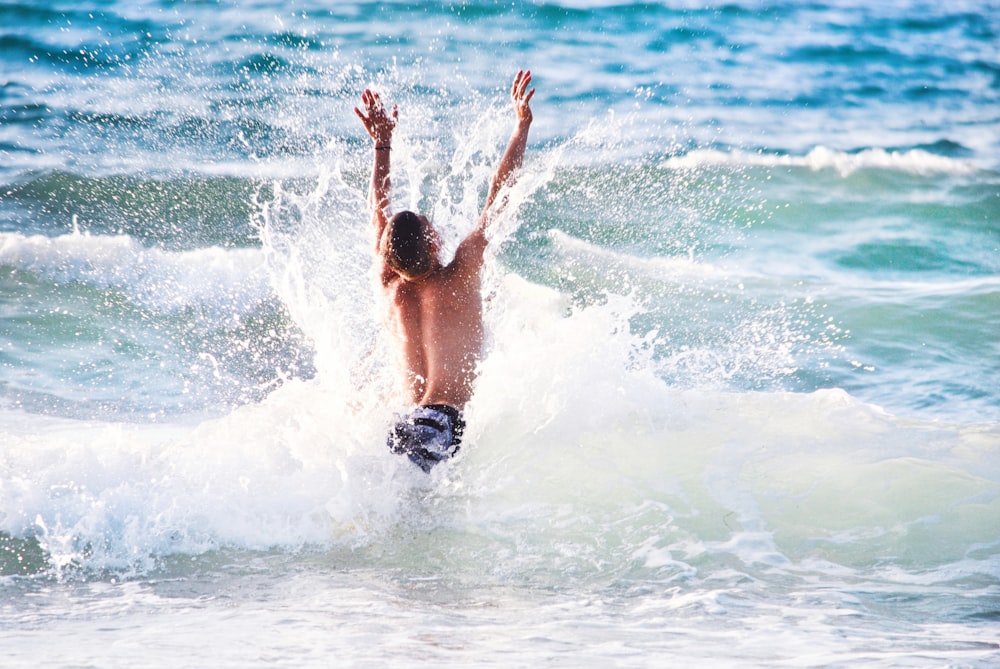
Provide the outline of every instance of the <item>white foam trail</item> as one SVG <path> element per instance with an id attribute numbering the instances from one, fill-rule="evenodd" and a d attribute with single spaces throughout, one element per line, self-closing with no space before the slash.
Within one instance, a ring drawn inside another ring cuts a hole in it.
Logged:
<path id="1" fill-rule="evenodd" d="M 890 151 L 880 148 L 872 148 L 853 153 L 838 151 L 819 145 L 803 156 L 770 153 L 762 151 L 752 152 L 738 150 L 724 151 L 713 149 L 701 149 L 668 159 L 662 164 L 666 167 L 676 169 L 691 169 L 711 165 L 755 166 L 770 167 L 802 167 L 816 171 L 832 169 L 845 177 L 861 169 L 881 169 L 921 175 L 938 174 L 949 174 L 962 175 L 974 173 L 979 169 L 973 162 L 941 156 L 919 149 L 904 151 Z"/>
<path id="2" fill-rule="evenodd" d="M 618 252 L 574 237 L 560 230 L 552 229 L 547 234 L 554 243 L 566 256 L 586 257 L 589 262 L 599 262 L 604 272 L 609 267 L 625 267 L 639 271 L 649 276 L 677 279 L 687 277 L 695 277 L 699 278 L 716 277 L 724 278 L 728 276 L 721 268 L 706 262 L 699 262 L 690 257 L 681 257 L 652 256 L 642 257 Z"/>

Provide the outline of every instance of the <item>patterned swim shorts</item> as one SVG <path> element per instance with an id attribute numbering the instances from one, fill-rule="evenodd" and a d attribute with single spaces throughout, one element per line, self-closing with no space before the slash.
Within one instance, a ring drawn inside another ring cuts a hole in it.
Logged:
<path id="1" fill-rule="evenodd" d="M 465 427 L 465 423 L 460 412 L 452 406 L 439 404 L 418 407 L 408 414 L 400 418 L 388 436 L 387 445 L 393 453 L 404 454 L 424 471 L 428 473 L 434 465 L 453 456 L 458 450 Z"/>

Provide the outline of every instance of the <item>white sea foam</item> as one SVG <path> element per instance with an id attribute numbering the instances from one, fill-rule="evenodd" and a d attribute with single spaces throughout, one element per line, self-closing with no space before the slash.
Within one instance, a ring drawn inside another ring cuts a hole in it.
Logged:
<path id="1" fill-rule="evenodd" d="M 228 249 L 209 247 L 183 251 L 170 251 L 147 247 L 127 235 L 95 235 L 77 232 L 54 237 L 7 232 L 0 234 L 0 264 L 18 271 L 33 272 L 47 280 L 62 283 L 76 282 L 102 289 L 120 290 L 141 306 L 162 311 L 171 311 L 191 306 L 206 306 L 239 311 L 251 308 L 271 294 L 260 249 Z"/>
<path id="2" fill-rule="evenodd" d="M 880 148 L 871 148 L 856 152 L 842 152 L 818 145 L 805 155 L 793 155 L 773 153 L 762 151 L 753 152 L 737 150 L 698 149 L 666 160 L 663 166 L 675 169 L 690 169 L 710 165 L 758 166 L 767 167 L 801 167 L 817 171 L 831 169 L 845 177 L 862 169 L 879 169 L 904 172 L 918 175 L 937 174 L 969 174 L 979 170 L 973 162 L 939 155 L 920 149 L 901 151 L 892 151 Z"/>
<path id="3" fill-rule="evenodd" d="M 902 551 L 923 568 L 949 563 L 980 547 L 1000 509 L 1000 472 L 992 455 L 1000 445 L 997 426 L 963 427 L 901 421 L 840 391 L 741 394 L 672 388 L 635 354 L 634 342 L 619 320 L 626 303 L 601 305 L 567 313 L 565 300 L 553 291 L 515 279 L 496 297 L 506 305 L 496 321 L 497 342 L 483 364 L 476 395 L 467 412 L 469 427 L 461 456 L 427 476 L 386 449 L 383 437 L 393 409 L 365 396 L 352 401 L 323 379 L 287 383 L 262 402 L 196 425 L 153 426 L 73 421 L 9 412 L 1 417 L 0 530 L 15 536 L 35 535 L 54 568 L 68 574 L 75 568 L 147 571 L 165 556 L 229 548 L 252 550 L 369 545 L 397 532 L 433 531 L 451 536 L 442 547 L 457 564 L 474 564 L 515 541 L 511 567 L 525 574 L 570 571 L 589 581 L 639 573 L 660 578 L 689 578 L 700 562 L 734 556 L 748 565 L 795 570 L 800 560 L 821 560 L 854 569 Z"/>

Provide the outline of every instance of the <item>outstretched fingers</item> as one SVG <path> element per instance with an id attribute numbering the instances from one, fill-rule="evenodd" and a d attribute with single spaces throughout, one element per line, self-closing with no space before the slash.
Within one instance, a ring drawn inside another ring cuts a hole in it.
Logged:
<path id="1" fill-rule="evenodd" d="M 519 70 L 513 81 L 511 92 L 511 96 L 518 119 L 531 121 L 531 112 L 529 103 L 535 92 L 535 88 L 528 89 L 531 82 L 531 74 L 530 70 Z"/>
<path id="2" fill-rule="evenodd" d="M 525 95 L 525 91 L 530 84 L 531 80 L 531 72 L 529 71 L 519 70 L 513 82 L 511 94 L 514 99 L 522 99 Z"/>
<path id="3" fill-rule="evenodd" d="M 360 97 L 364 111 L 356 106 L 354 110 L 368 132 L 376 141 L 386 140 L 392 133 L 398 119 L 398 106 L 394 104 L 391 113 L 387 112 L 378 94 L 366 88 Z"/>

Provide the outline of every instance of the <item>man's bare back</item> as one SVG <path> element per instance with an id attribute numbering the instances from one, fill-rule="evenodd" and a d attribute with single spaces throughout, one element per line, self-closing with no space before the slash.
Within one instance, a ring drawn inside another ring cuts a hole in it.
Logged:
<path id="1" fill-rule="evenodd" d="M 398 118 L 398 109 L 387 112 L 376 93 L 366 90 L 362 96 L 363 111 L 354 109 L 375 143 L 370 198 L 377 251 L 381 264 L 381 280 L 388 302 L 389 326 L 399 345 L 411 401 L 416 405 L 445 404 L 461 409 L 470 400 L 476 367 L 483 339 L 482 306 L 480 292 L 480 271 L 487 242 L 485 230 L 500 207 L 496 197 L 502 187 L 510 184 L 522 162 L 532 117 L 529 102 L 535 91 L 530 88 L 531 72 L 519 71 L 513 82 L 511 95 L 517 123 L 491 184 L 485 205 L 477 226 L 461 243 L 452 262 L 444 267 L 437 258 L 439 241 L 430 223 L 424 216 L 419 216 L 431 232 L 433 249 L 432 269 L 418 276 L 408 276 L 393 267 L 387 259 L 386 233 L 390 222 L 390 158 L 392 134 Z"/>
<path id="2" fill-rule="evenodd" d="M 517 123 L 491 183 L 483 211 L 474 230 L 461 242 L 451 263 L 445 267 L 439 260 L 440 240 L 429 220 L 412 212 L 400 212 L 390 217 L 390 157 L 392 136 L 399 115 L 395 105 L 389 114 L 376 94 L 367 89 L 361 96 L 363 109 L 354 109 L 375 144 L 369 201 L 380 268 L 380 278 L 386 299 L 389 330 L 397 341 L 403 364 L 403 380 L 415 409 L 399 420 L 387 439 L 390 450 L 405 455 L 425 471 L 457 452 L 465 425 L 460 412 L 470 399 L 483 340 L 482 298 L 480 292 L 480 273 L 487 244 L 486 229 L 504 203 L 496 197 L 503 187 L 512 183 L 523 158 L 532 117 L 529 103 L 534 93 L 530 72 L 519 71 L 512 84 L 511 95 Z"/>
<path id="3" fill-rule="evenodd" d="M 419 281 L 411 282 L 392 272 L 384 272 L 382 279 L 388 306 L 389 325 L 401 347 L 406 370 L 410 399 L 415 405 L 444 404 L 461 409 L 470 400 L 475 371 L 483 340 L 482 307 L 479 274 L 481 254 L 476 259 L 476 249 L 460 248 L 451 264 L 436 269 Z"/>

